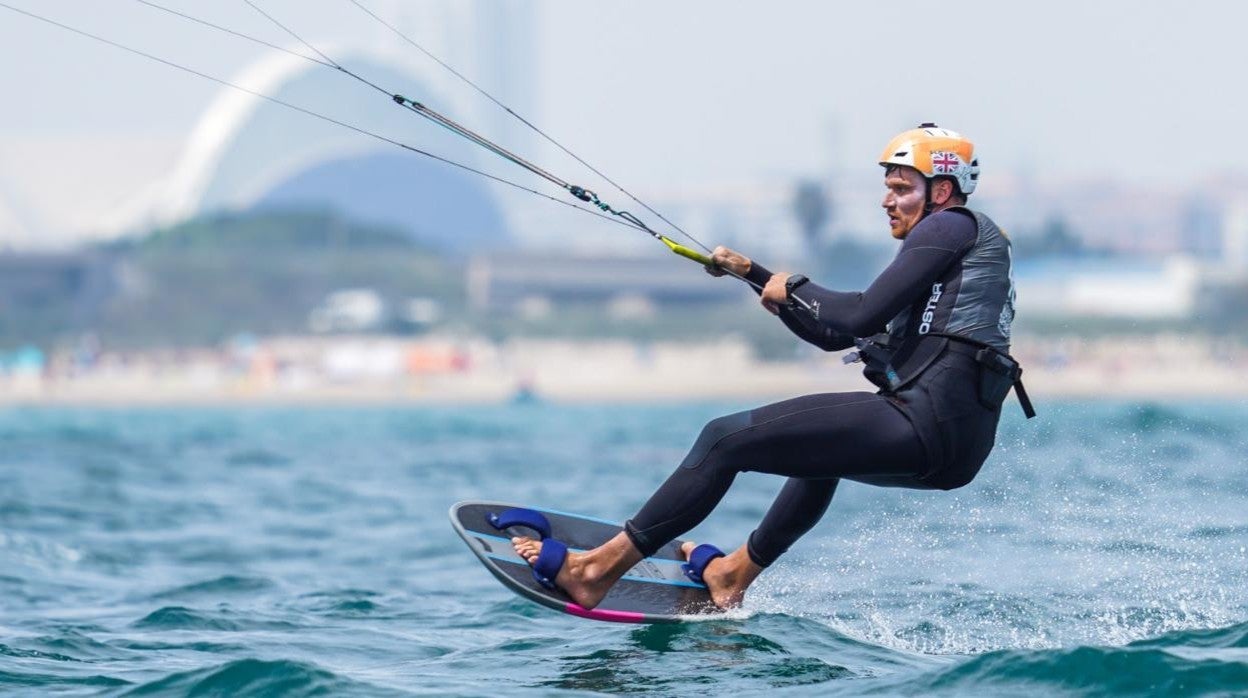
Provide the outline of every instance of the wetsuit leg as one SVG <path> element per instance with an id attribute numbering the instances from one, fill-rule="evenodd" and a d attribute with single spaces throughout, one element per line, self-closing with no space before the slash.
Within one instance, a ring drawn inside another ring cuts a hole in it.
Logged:
<path id="1" fill-rule="evenodd" d="M 758 527 L 752 532 L 747 541 L 747 551 L 752 561 L 761 567 L 768 567 L 795 542 L 818 522 L 826 511 L 834 495 L 839 479 L 809 479 L 789 478 Z"/>
<path id="2" fill-rule="evenodd" d="M 854 479 L 917 487 L 926 486 L 917 477 L 927 469 L 925 452 L 910 422 L 882 396 L 866 392 L 809 395 L 718 418 L 706 425 L 686 459 L 624 528 L 637 549 L 647 556 L 701 522 L 720 501 L 739 472 L 754 471 L 809 480 Z M 776 541 L 779 553 L 769 545 L 758 545 L 760 557 L 773 559 L 816 521 L 826 508 L 833 489 L 825 487 L 823 498 L 796 489 L 798 511 L 772 518 L 775 529 L 765 529 L 755 542 Z"/>

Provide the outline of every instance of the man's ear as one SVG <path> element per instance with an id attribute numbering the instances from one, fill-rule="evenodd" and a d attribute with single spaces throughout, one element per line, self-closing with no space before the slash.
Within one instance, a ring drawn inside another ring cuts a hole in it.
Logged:
<path id="1" fill-rule="evenodd" d="M 932 185 L 932 203 L 938 206 L 946 203 L 954 196 L 954 187 L 953 182 L 948 179 L 942 178 L 934 181 Z"/>

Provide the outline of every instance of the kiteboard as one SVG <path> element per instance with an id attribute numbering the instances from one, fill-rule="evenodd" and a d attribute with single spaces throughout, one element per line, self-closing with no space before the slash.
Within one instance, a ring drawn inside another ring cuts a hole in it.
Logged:
<path id="1" fill-rule="evenodd" d="M 560 612 L 594 620 L 631 623 L 679 622 L 693 616 L 718 612 L 705 585 L 690 580 L 681 568 L 685 560 L 680 548 L 682 541 L 672 541 L 652 556 L 641 561 L 618 581 L 599 605 L 593 609 L 583 608 L 558 589 L 548 589 L 537 581 L 528 562 L 514 551 L 510 541 L 513 536 L 546 537 L 562 541 L 572 553 L 596 547 L 621 532 L 621 524 L 591 517 L 540 508 L 493 502 L 466 501 L 454 505 L 449 512 L 455 530 L 490 573 L 512 591 L 524 598 Z M 498 529 L 499 516 L 518 508 L 538 512 L 551 529 L 546 533 L 526 524 L 515 524 Z"/>

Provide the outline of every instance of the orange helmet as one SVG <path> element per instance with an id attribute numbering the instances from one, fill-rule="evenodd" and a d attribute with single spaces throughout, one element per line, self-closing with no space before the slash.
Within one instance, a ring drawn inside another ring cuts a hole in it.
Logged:
<path id="1" fill-rule="evenodd" d="M 914 168 L 929 180 L 941 176 L 951 177 L 956 181 L 962 194 L 970 195 L 976 187 L 979 171 L 978 161 L 975 156 L 973 143 L 959 133 L 938 127 L 933 123 L 923 123 L 918 128 L 905 131 L 892 139 L 885 148 L 879 164 L 885 167 L 902 166 Z"/>

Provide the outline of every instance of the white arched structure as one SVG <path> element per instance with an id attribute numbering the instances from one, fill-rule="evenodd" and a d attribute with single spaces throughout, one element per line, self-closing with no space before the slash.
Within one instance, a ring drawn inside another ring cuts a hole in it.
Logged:
<path id="1" fill-rule="evenodd" d="M 168 224 L 188 218 L 205 209 L 246 207 L 281 181 L 318 162 L 391 149 L 395 146 L 226 86 L 201 117 L 187 141 L 187 147 L 173 174 L 164 184 L 151 211 L 152 223 Z M 365 88 L 337 72 L 293 56 L 279 53 L 267 55 L 231 81 L 240 86 L 393 138 L 396 132 L 419 132 L 418 117 L 395 106 L 375 91 Z M 364 74 L 376 75 L 378 66 L 385 66 L 393 82 L 401 74 L 404 90 L 416 83 L 403 69 L 395 69 L 387 58 L 330 46 L 325 51 L 348 64 L 374 66 Z M 287 93 L 300 83 L 325 84 L 325 89 L 312 91 L 320 98 L 319 103 Z M 259 125 L 262 134 L 250 133 L 265 116 L 281 125 Z M 445 138 L 438 132 L 434 140 Z"/>
<path id="2" fill-rule="evenodd" d="M 287 53 L 268 52 L 228 80 L 253 94 L 224 85 L 197 121 L 172 172 L 116 208 L 95 218 L 96 227 L 107 233 L 141 232 L 156 226 L 170 226 L 206 211 L 250 208 L 282 183 L 326 163 L 348 161 L 381 153 L 403 153 L 391 144 L 257 97 L 262 94 L 476 168 L 489 156 L 477 147 L 395 105 L 382 94 L 333 69 Z M 493 8 L 489 13 L 449 0 L 414 5 L 398 2 L 380 8 L 399 25 L 426 29 L 413 32 L 454 65 L 499 91 L 500 96 L 526 110 L 531 99 L 527 15 L 523 8 Z M 326 54 L 373 82 L 416 99 L 510 145 L 523 148 L 528 134 L 509 116 L 458 83 L 452 75 L 379 25 L 374 36 L 343 42 L 316 43 Z M 488 49 L 500 35 L 509 39 L 507 56 Z M 464 175 L 450 167 L 453 177 Z M 290 50 L 306 52 L 301 45 Z"/>
<path id="3" fill-rule="evenodd" d="M 218 164 L 236 133 L 244 126 L 251 115 L 267 102 L 253 95 L 226 86 L 199 120 L 188 139 L 186 149 L 174 172 L 168 181 L 156 214 L 159 222 L 166 223 L 187 218 L 196 212 Z M 286 80 L 313 66 L 300 58 L 286 54 L 275 53 L 268 55 L 250 67 L 233 82 L 238 85 L 262 94 L 270 94 Z"/>

